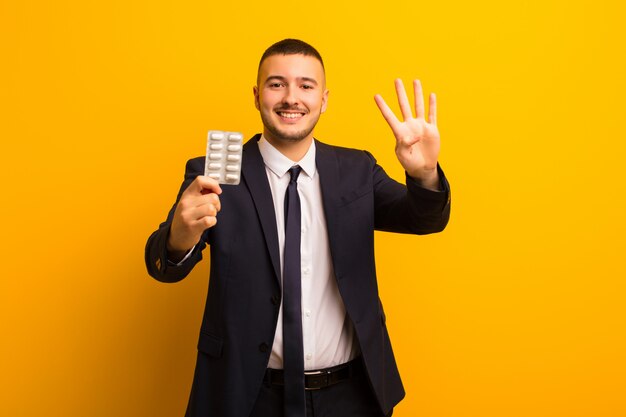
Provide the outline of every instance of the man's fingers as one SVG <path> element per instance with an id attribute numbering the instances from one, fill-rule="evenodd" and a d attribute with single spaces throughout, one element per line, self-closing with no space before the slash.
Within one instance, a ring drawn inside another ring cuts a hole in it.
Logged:
<path id="1" fill-rule="evenodd" d="M 188 224 L 189 230 L 193 233 L 198 235 L 198 236 L 202 234 L 205 230 L 214 226 L 217 222 L 217 216 L 203 216 L 196 220 L 194 220 Z"/>
<path id="2" fill-rule="evenodd" d="M 200 220 L 205 217 L 216 217 L 219 211 L 219 208 L 212 204 L 206 204 L 195 208 L 192 219 L 193 218 L 196 220 Z"/>
<path id="3" fill-rule="evenodd" d="M 206 176 L 197 176 L 187 189 L 189 191 L 198 194 L 205 194 L 212 193 L 221 194 L 222 190 L 217 180 L 211 178 Z"/>
<path id="4" fill-rule="evenodd" d="M 421 83 L 418 79 L 413 81 L 414 92 L 414 96 L 416 115 L 417 118 L 423 118 L 425 113 L 424 108 L 424 101 Z"/>
<path id="5" fill-rule="evenodd" d="M 185 251 L 192 247 L 198 240 L 203 232 L 217 223 L 217 215 L 221 208 L 219 195 L 222 191 L 217 181 L 208 177 L 202 176 L 197 176 L 184 192 L 180 200 L 177 205 L 168 240 L 168 249 L 175 250 Z"/>
<path id="6" fill-rule="evenodd" d="M 215 207 L 218 213 L 221 209 L 221 203 L 218 195 L 214 193 L 210 193 L 212 194 L 208 194 L 201 196 L 198 200 L 198 206 L 200 206 L 207 205 Z"/>
<path id="7" fill-rule="evenodd" d="M 389 125 L 393 130 L 399 121 L 393 112 L 389 107 L 384 100 L 381 95 L 377 94 L 374 98 L 377 105 L 383 116 Z"/>
<path id="8" fill-rule="evenodd" d="M 181 215 L 182 224 L 189 228 L 194 229 L 198 227 L 202 227 L 207 217 L 216 217 L 219 211 L 219 208 L 212 204 L 204 204 L 204 205 L 193 207 L 186 210 Z"/>
<path id="9" fill-rule="evenodd" d="M 201 230 L 205 230 L 214 226 L 217 222 L 217 217 L 215 216 L 206 216 L 201 219 L 199 219 L 197 223 L 203 229 Z"/>
<path id="10" fill-rule="evenodd" d="M 436 97 L 435 93 L 431 93 L 429 96 L 429 123 L 436 125 L 437 123 L 436 99 Z"/>
<path id="11" fill-rule="evenodd" d="M 404 121 L 410 120 L 413 116 L 409 101 L 402 80 L 398 78 L 395 81 L 395 85 L 398 101 L 400 108 Z"/>
<path id="12" fill-rule="evenodd" d="M 189 213 L 189 219 L 194 220 L 198 219 L 206 214 L 205 210 L 209 207 L 214 208 L 215 212 L 210 215 L 214 215 L 221 210 L 221 203 L 218 195 L 214 193 L 196 196 L 188 196 L 180 201 L 179 204 L 181 208 L 184 212 Z"/>

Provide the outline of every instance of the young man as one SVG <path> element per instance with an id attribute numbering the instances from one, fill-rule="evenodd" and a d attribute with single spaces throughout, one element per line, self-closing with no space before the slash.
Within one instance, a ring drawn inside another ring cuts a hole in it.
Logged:
<path id="1" fill-rule="evenodd" d="M 449 186 L 437 162 L 439 147 L 435 97 L 431 94 L 429 115 L 426 121 L 420 81 L 414 81 L 415 117 L 400 79 L 395 84 L 404 121 L 400 122 L 379 95 L 374 98 L 396 139 L 396 154 L 406 173 L 406 186 L 389 178 L 368 152 L 327 145 L 314 139 L 313 130 L 328 101 L 323 62 L 317 50 L 300 40 L 287 39 L 270 46 L 261 59 L 253 97 L 264 126 L 262 135 L 256 135 L 244 145 L 241 184 L 223 187 L 203 174 L 204 157 L 189 160 L 178 198 L 167 219 L 149 238 L 146 249 L 147 271 L 159 281 L 174 282 L 183 279 L 200 259 L 207 243 L 211 249 L 211 271 L 208 296 L 199 339 L 197 365 L 187 412 L 188 417 L 306 416 L 389 416 L 404 394 L 385 324 L 385 317 L 378 294 L 374 258 L 374 230 L 421 234 L 443 231 L 450 214 Z"/>

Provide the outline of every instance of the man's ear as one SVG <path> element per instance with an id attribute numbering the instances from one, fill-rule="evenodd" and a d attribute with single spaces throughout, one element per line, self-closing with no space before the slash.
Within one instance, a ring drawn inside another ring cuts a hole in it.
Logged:
<path id="1" fill-rule="evenodd" d="M 329 90 L 325 90 L 323 94 L 322 100 L 321 113 L 324 113 L 326 110 L 328 103 Z"/>
<path id="2" fill-rule="evenodd" d="M 253 86 L 253 92 L 254 96 L 255 106 L 257 110 L 260 110 L 259 95 L 259 90 L 257 86 Z"/>

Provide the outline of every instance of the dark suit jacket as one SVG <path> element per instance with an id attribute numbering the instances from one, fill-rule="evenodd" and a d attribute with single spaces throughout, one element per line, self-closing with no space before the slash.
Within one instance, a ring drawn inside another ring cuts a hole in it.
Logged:
<path id="1" fill-rule="evenodd" d="M 208 296 L 199 338 L 197 362 L 187 416 L 245 417 L 250 413 L 260 388 L 269 358 L 276 327 L 281 295 L 279 250 L 273 202 L 263 160 L 259 152 L 257 135 L 245 144 L 243 152 L 242 183 L 236 186 L 224 186 L 220 198 L 222 206 L 216 226 L 206 231 L 189 259 L 179 266 L 167 262 L 166 242 L 175 207 L 170 212 L 167 219 L 149 238 L 146 248 L 146 265 L 151 276 L 163 282 L 175 282 L 184 278 L 201 259 L 206 244 L 210 245 L 211 260 Z M 421 188 L 407 176 L 407 187 L 389 178 L 368 152 L 327 145 L 316 141 L 316 165 L 319 173 L 333 265 L 340 293 L 355 330 L 370 381 L 382 411 L 386 413 L 403 398 L 404 392 L 393 354 L 378 293 L 374 257 L 374 229 L 403 233 L 426 234 L 443 230 L 448 221 L 450 206 L 448 183 L 440 169 L 442 192 L 434 192 Z M 177 200 L 195 177 L 204 173 L 204 157 L 189 160 Z"/>

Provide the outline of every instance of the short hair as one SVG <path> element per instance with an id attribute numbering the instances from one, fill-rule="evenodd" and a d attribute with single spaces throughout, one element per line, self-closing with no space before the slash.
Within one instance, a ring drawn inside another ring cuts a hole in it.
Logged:
<path id="1" fill-rule="evenodd" d="M 301 40 L 288 38 L 275 43 L 265 50 L 259 62 L 258 73 L 264 60 L 273 55 L 297 55 L 299 54 L 316 58 L 321 64 L 324 70 L 324 64 L 321 56 L 315 48 L 309 44 Z"/>

